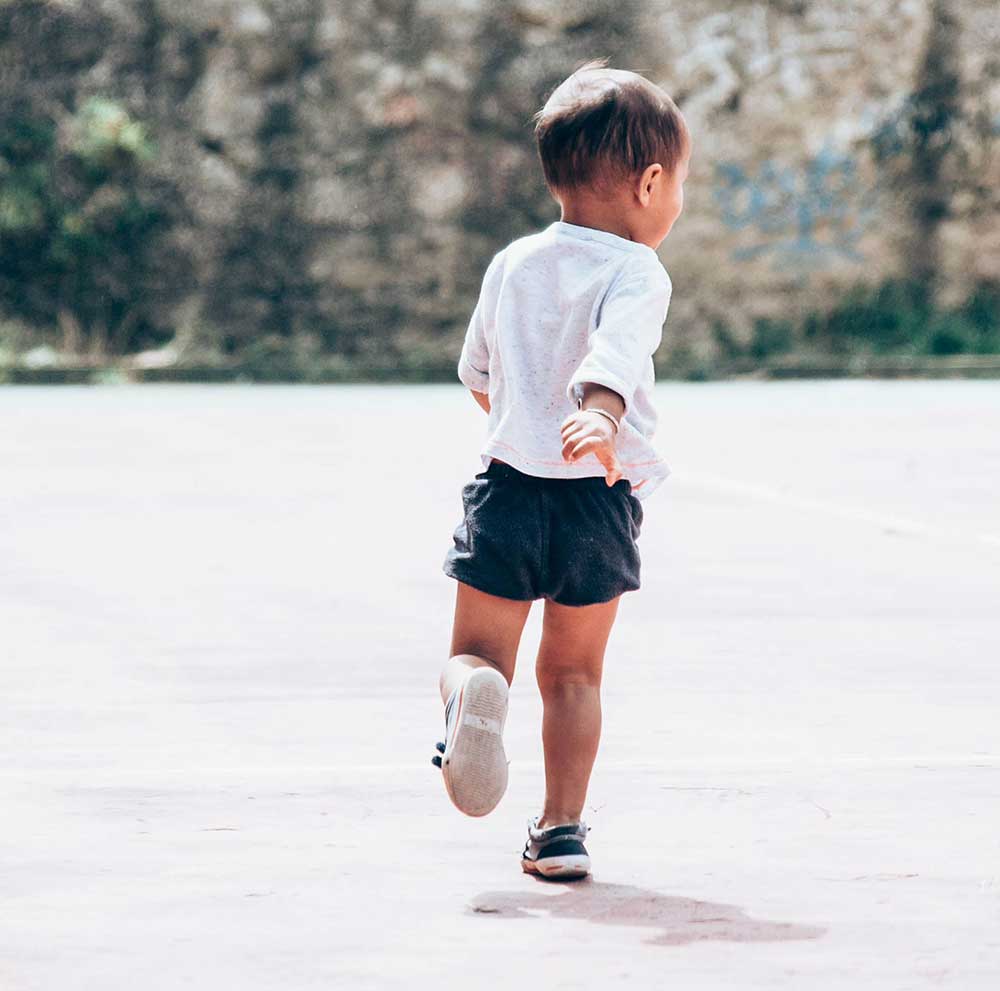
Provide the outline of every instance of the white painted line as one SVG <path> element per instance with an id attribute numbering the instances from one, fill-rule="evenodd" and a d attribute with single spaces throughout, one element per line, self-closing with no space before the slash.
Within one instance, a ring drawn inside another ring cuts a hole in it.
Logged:
<path id="1" fill-rule="evenodd" d="M 1000 548 L 1000 534 L 989 532 L 972 532 L 935 527 L 916 520 L 872 512 L 823 500 L 799 496 L 775 488 L 714 475 L 677 469 L 673 474 L 677 480 L 712 489 L 742 494 L 756 499 L 805 511 L 823 514 L 855 522 L 861 522 L 897 532 L 955 542 L 979 544 Z"/>

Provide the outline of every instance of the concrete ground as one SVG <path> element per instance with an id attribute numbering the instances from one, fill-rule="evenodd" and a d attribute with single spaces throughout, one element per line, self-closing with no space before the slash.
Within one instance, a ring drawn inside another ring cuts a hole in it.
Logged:
<path id="1" fill-rule="evenodd" d="M 506 735 L 512 780 L 493 815 L 474 821 L 453 810 L 430 758 L 444 722 L 435 682 L 449 643 L 455 585 L 439 569 L 461 511 L 460 488 L 476 472 L 485 416 L 460 386 L 6 388 L 0 391 L 0 774 L 4 810 L 0 867 L 0 985 L 5 991 L 494 988 L 844 989 L 997 989 L 1000 980 L 1000 388 L 996 382 L 659 385 L 659 446 L 675 473 L 644 505 L 642 590 L 624 596 L 606 662 L 604 735 L 587 805 L 594 879 L 570 886 L 536 881 L 518 869 L 525 824 L 541 802 L 540 708 L 531 668 L 542 616 L 536 602 L 525 634 Z"/>

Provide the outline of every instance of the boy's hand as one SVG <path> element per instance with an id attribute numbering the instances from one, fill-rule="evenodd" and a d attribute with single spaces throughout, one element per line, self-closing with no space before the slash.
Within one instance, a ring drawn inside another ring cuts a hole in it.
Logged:
<path id="1" fill-rule="evenodd" d="M 606 484 L 610 487 L 623 477 L 621 467 L 615 448 L 615 429 L 606 417 L 584 409 L 576 411 L 566 418 L 560 428 L 563 442 L 562 457 L 569 462 L 573 462 L 588 454 L 594 454 L 606 469 Z"/>

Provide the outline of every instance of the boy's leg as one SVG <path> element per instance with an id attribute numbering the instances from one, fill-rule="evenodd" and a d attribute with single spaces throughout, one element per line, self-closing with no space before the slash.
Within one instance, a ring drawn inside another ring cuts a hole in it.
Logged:
<path id="1" fill-rule="evenodd" d="M 470 816 L 482 816 L 492 811 L 505 793 L 508 777 L 508 765 L 502 739 L 508 699 L 508 687 L 513 677 L 517 650 L 531 602 L 506 599 L 484 593 L 458 580 L 455 619 L 450 657 L 441 674 L 440 687 L 446 715 L 446 739 L 438 745 L 439 754 L 432 759 L 441 770 L 448 795 L 459 810 Z M 456 701 L 447 705 L 454 691 Z"/>
<path id="2" fill-rule="evenodd" d="M 620 601 L 620 595 L 608 602 L 579 607 L 563 606 L 547 598 L 544 603 L 543 630 L 536 666 L 536 675 L 544 706 L 542 734 L 545 760 L 546 793 L 543 814 L 538 823 L 539 828 L 580 821 L 600 738 L 601 724 L 600 690 L 605 650 Z"/>
<path id="3" fill-rule="evenodd" d="M 460 581 L 456 581 L 457 588 L 452 640 L 448 660 L 442 670 L 439 683 L 442 699 L 445 703 L 471 669 L 490 665 L 501 673 L 509 685 L 513 679 L 518 648 L 525 623 L 532 604 L 531 600 L 520 601 L 491 595 Z"/>

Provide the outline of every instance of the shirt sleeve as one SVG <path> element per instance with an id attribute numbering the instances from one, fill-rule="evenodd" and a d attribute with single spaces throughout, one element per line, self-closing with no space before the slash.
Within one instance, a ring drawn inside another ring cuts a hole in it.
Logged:
<path id="1" fill-rule="evenodd" d="M 502 251 L 494 256 L 484 275 L 479 296 L 468 326 L 457 368 L 459 380 L 471 390 L 489 394 L 489 364 L 490 354 L 488 344 L 496 303 L 500 271 L 502 266 Z"/>
<path id="2" fill-rule="evenodd" d="M 566 390 L 567 397 L 575 404 L 583 383 L 590 382 L 605 386 L 622 396 L 627 414 L 632 405 L 634 393 L 641 380 L 647 363 L 659 345 L 672 291 L 671 282 L 666 272 L 647 271 L 625 277 L 611 289 L 601 308 L 597 324 L 588 339 L 588 353 L 571 377 Z"/>

